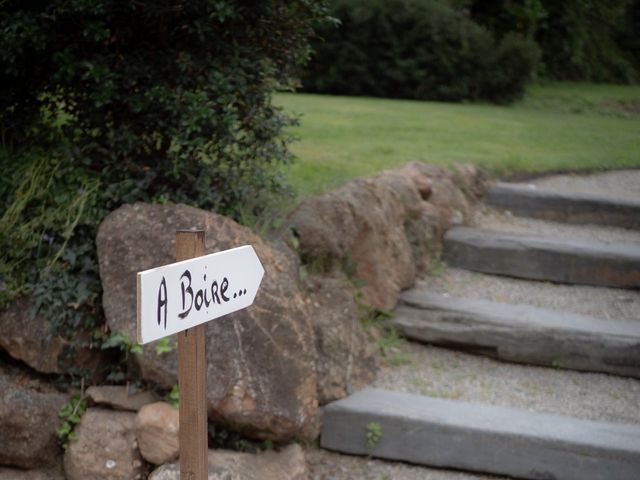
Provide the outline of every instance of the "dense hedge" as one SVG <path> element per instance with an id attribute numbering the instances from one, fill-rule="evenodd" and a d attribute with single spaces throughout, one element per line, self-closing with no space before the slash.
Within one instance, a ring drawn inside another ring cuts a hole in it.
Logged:
<path id="1" fill-rule="evenodd" d="M 582 80 L 602 82 L 630 83 L 638 79 L 632 60 L 626 50 L 627 46 L 617 41 L 622 34 L 630 0 L 596 1 L 574 0 L 559 2 L 546 0 L 543 4 L 547 14 L 536 34 L 536 39 L 543 50 L 544 74 L 553 78 L 563 80 Z"/>
<path id="2" fill-rule="evenodd" d="M 542 51 L 542 60 L 539 72 L 540 76 L 558 80 L 572 80 L 627 83 L 639 80 L 640 66 L 640 0 L 611 0 L 607 1 L 577 0 L 451 0 L 452 4 L 499 37 L 512 32 L 517 32 L 535 40 Z"/>
<path id="3" fill-rule="evenodd" d="M 538 50 L 534 43 L 521 36 L 506 35 L 498 45 L 490 33 L 470 20 L 456 9 L 436 0 L 333 0 L 329 13 L 340 21 L 337 26 L 327 26 L 319 32 L 320 39 L 313 43 L 315 56 L 302 82 L 306 91 L 338 94 L 445 100 L 487 99 L 499 102 L 508 102 L 520 97 L 538 58 Z"/>
<path id="4" fill-rule="evenodd" d="M 327 14 L 320 1 L 308 0 L 188 0 L 140 0 L 132 3 L 115 0 L 42 0 L 31 2 L 8 0 L 0 5 L 0 166 L 0 308 L 18 294 L 32 293 L 37 307 L 61 330 L 71 332 L 79 326 L 89 327 L 100 322 L 100 295 L 94 239 L 99 220 L 118 205 L 139 200 L 184 202 L 238 217 L 265 204 L 265 195 L 286 190 L 278 168 L 290 160 L 283 128 L 293 121 L 271 104 L 271 92 L 292 84 L 292 74 L 306 61 L 312 25 Z"/>

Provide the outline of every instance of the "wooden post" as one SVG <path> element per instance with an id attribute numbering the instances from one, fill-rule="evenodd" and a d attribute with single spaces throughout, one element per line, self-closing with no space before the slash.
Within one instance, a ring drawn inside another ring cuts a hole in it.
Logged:
<path id="1" fill-rule="evenodd" d="M 183 480 L 206 480 L 208 476 L 207 420 L 206 397 L 206 357 L 205 352 L 206 324 L 201 324 L 178 333 L 178 377 L 180 397 L 179 406 L 180 477 Z M 181 261 L 204 255 L 204 230 L 197 230 L 180 230 L 176 232 L 176 261 Z"/>

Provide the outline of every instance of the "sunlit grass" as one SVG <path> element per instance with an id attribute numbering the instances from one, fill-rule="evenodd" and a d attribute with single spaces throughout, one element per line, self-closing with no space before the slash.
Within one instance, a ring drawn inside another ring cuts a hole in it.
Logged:
<path id="1" fill-rule="evenodd" d="M 483 166 L 496 175 L 525 171 L 600 169 L 640 166 L 640 114 L 624 110 L 640 105 L 640 86 L 617 86 L 581 84 L 534 85 L 524 100 L 512 106 L 500 106 L 484 104 L 461 104 L 299 94 L 278 94 L 275 102 L 291 113 L 300 114 L 301 125 L 290 131 L 300 140 L 291 147 L 299 160 L 289 170 L 289 179 L 303 196 L 336 187 L 351 178 L 412 161 L 419 161 L 446 165 L 456 162 L 470 162 Z"/>

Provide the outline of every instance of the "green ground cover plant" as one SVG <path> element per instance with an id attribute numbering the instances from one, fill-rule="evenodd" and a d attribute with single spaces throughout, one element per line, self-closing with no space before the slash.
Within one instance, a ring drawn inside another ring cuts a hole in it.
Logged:
<path id="1" fill-rule="evenodd" d="M 448 165 L 458 162 L 471 162 L 488 169 L 492 173 L 499 176 L 522 172 L 539 172 L 551 170 L 593 170 L 640 166 L 640 86 L 620 86 L 564 83 L 532 86 L 523 100 L 509 107 L 485 104 L 459 104 L 303 94 L 279 94 L 275 101 L 287 111 L 301 115 L 301 124 L 289 131 L 300 139 L 291 147 L 298 160 L 289 170 L 289 179 L 302 197 L 335 188 L 352 178 L 414 161 Z"/>
<path id="2" fill-rule="evenodd" d="M 369 450 L 373 450 L 382 437 L 382 428 L 380 424 L 376 422 L 369 422 L 366 427 L 367 432 L 366 435 L 367 446 Z"/>
<path id="3" fill-rule="evenodd" d="M 62 422 L 58 427 L 56 431 L 60 444 L 66 449 L 70 441 L 74 440 L 76 436 L 74 432 L 75 427 L 80 423 L 82 417 L 88 406 L 86 400 L 81 393 L 73 395 L 69 401 L 61 409 L 58 414 Z"/>

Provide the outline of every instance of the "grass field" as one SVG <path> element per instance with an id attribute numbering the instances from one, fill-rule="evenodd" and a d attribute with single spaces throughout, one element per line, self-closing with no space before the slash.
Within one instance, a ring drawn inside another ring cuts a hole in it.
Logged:
<path id="1" fill-rule="evenodd" d="M 622 86 L 579 84 L 533 85 L 524 100 L 512 106 L 500 106 L 484 104 L 458 104 L 365 98 L 325 96 L 294 93 L 276 95 L 276 103 L 288 112 L 300 115 L 301 125 L 290 132 L 300 139 L 291 147 L 299 160 L 289 170 L 290 181 L 303 196 L 331 189 L 352 178 L 415 160 L 446 165 L 456 162 L 470 162 L 483 166 L 497 176 L 525 171 L 600 169 L 640 166 L 640 86 Z"/>

